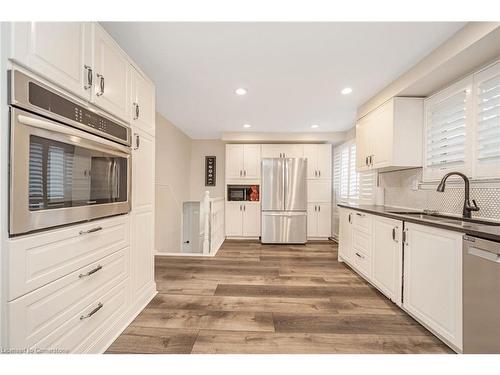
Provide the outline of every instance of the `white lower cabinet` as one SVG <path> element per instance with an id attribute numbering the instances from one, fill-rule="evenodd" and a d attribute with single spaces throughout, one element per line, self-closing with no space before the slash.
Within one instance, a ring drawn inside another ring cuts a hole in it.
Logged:
<path id="1" fill-rule="evenodd" d="M 373 221 L 372 248 L 372 280 L 379 290 L 380 290 L 397 305 L 401 305 L 402 287 L 402 246 L 401 242 L 402 236 L 403 222 L 388 218 L 374 216 Z"/>
<path id="2" fill-rule="evenodd" d="M 312 238 L 329 238 L 331 235 L 331 203 L 308 203 L 307 218 L 307 237 Z"/>
<path id="3" fill-rule="evenodd" d="M 260 223 L 261 219 L 260 204 L 259 202 L 251 202 L 227 201 L 225 210 L 226 236 L 231 237 L 259 237 L 261 233 Z"/>
<path id="4" fill-rule="evenodd" d="M 404 250 L 404 277 L 403 308 L 413 316 L 458 350 L 462 350 L 462 233 L 449 231 L 410 223 L 406 223 L 406 235 Z"/>
<path id="5" fill-rule="evenodd" d="M 338 255 L 339 261 L 350 261 L 352 252 L 352 210 L 346 208 L 338 207 L 339 217 L 339 234 Z"/>

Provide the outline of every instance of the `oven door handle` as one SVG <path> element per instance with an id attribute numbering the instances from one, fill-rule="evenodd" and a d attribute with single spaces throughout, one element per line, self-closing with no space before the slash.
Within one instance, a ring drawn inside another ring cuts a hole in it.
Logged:
<path id="1" fill-rule="evenodd" d="M 18 122 L 25 125 L 61 134 L 69 137 L 72 136 L 78 137 L 98 144 L 107 148 L 111 148 L 127 155 L 130 155 L 130 149 L 126 147 L 100 137 L 77 130 L 65 125 L 60 125 L 48 120 L 43 120 L 19 114 L 17 117 Z"/>

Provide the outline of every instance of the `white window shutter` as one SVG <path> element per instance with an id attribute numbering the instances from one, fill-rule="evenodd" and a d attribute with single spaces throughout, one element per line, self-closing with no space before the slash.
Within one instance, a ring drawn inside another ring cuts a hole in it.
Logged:
<path id="1" fill-rule="evenodd" d="M 471 112 L 471 99 L 472 77 L 468 77 L 426 100 L 424 105 L 425 111 L 424 156 L 424 180 L 439 180 L 446 172 L 457 171 L 471 175 L 470 150 L 470 124 L 472 119 Z"/>
<path id="2" fill-rule="evenodd" d="M 500 177 L 500 62 L 474 75 L 474 85 L 475 103 L 474 101 L 475 115 L 474 149 L 475 157 L 475 177 L 480 178 L 496 178 Z"/>
<path id="3" fill-rule="evenodd" d="M 355 200 L 359 199 L 359 191 L 358 174 L 356 170 L 356 143 L 352 143 L 349 147 L 349 200 Z"/>
<path id="4" fill-rule="evenodd" d="M 372 204 L 376 200 L 374 195 L 377 177 L 377 172 L 373 170 L 370 171 L 360 172 L 358 177 L 359 181 L 359 199 L 360 203 Z"/>

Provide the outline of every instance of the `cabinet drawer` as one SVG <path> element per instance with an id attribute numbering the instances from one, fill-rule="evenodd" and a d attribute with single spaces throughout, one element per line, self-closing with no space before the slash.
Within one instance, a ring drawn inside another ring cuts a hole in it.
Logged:
<path id="1" fill-rule="evenodd" d="M 108 318 L 114 311 L 124 309 L 128 294 L 124 282 L 128 273 L 129 248 L 124 248 L 90 265 L 76 271 L 27 295 L 8 303 L 7 311 L 9 324 L 8 339 L 10 347 L 16 347 L 45 349 L 54 348 L 73 351 L 98 324 Z M 85 316 L 99 307 L 97 311 L 86 319 L 79 318 Z"/>
<path id="2" fill-rule="evenodd" d="M 372 233 L 372 216 L 363 212 L 355 211 L 352 215 L 352 220 L 355 227 L 368 233 Z"/>
<path id="3" fill-rule="evenodd" d="M 353 261 L 355 268 L 367 278 L 371 278 L 371 257 L 368 255 L 358 250 L 354 249 L 353 252 Z"/>
<path id="4" fill-rule="evenodd" d="M 129 245 L 129 215 L 124 215 L 116 217 L 97 221 L 27 236 L 10 240 L 8 248 L 8 268 L 16 272 L 9 272 L 8 289 L 8 300 L 10 301 L 51 282 Z"/>
<path id="5" fill-rule="evenodd" d="M 354 250 L 362 253 L 366 255 L 371 255 L 372 240 L 372 236 L 369 234 L 354 227 L 352 237 L 353 245 L 352 245 Z"/>

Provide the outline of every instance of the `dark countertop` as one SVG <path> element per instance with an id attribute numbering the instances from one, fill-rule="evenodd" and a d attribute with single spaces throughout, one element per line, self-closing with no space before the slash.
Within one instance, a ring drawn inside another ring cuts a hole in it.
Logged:
<path id="1" fill-rule="evenodd" d="M 469 222 L 463 225 L 460 220 L 455 223 L 451 220 L 444 222 L 442 221 L 432 220 L 406 215 L 403 213 L 416 212 L 422 212 L 422 210 L 408 209 L 387 206 L 373 205 L 363 205 L 340 203 L 338 206 L 385 217 L 392 218 L 398 220 L 450 230 L 467 234 L 473 236 L 500 242 L 500 225 L 488 225 Z"/>

